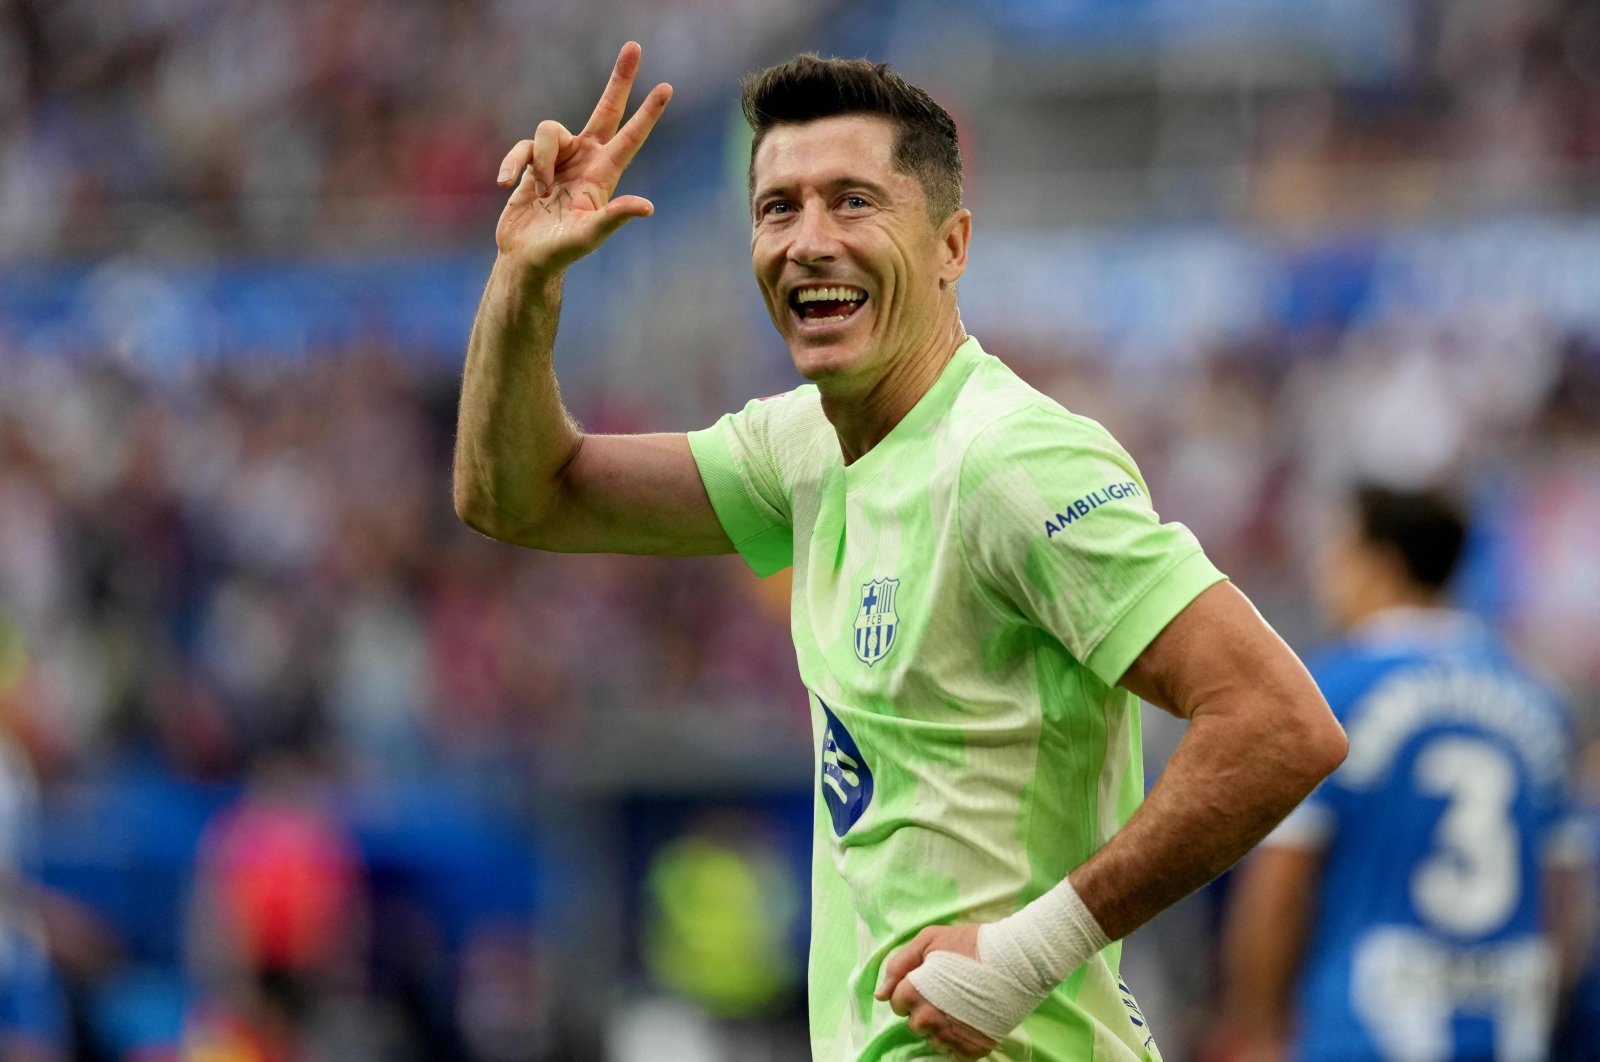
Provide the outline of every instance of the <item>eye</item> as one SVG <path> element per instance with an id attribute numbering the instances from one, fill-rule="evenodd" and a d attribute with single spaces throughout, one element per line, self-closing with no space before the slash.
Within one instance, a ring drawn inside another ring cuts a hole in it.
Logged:
<path id="1" fill-rule="evenodd" d="M 844 205 L 850 209 L 864 209 L 871 205 L 869 201 L 863 196 L 856 194 L 850 194 L 845 197 L 843 201 Z"/>
<path id="2" fill-rule="evenodd" d="M 792 212 L 792 204 L 785 201 L 775 200 L 762 205 L 760 212 L 762 216 L 784 215 Z"/>

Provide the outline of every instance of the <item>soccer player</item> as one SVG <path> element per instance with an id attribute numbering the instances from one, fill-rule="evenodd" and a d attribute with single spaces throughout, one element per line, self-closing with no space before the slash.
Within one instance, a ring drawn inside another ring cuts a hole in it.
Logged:
<path id="1" fill-rule="evenodd" d="M 1143 1017 L 1118 975 L 1121 937 L 1234 862 L 1341 760 L 1346 742 L 1306 671 L 1182 526 L 1160 522 L 1132 460 L 1101 427 L 1034 392 L 964 332 L 956 299 L 971 237 L 954 122 L 928 95 L 877 64 L 802 56 L 745 79 L 742 103 L 755 135 L 750 170 L 753 272 L 771 318 L 807 384 L 686 435 L 585 436 L 561 406 L 551 361 L 564 270 L 652 204 L 615 187 L 671 97 L 661 84 L 622 122 L 641 51 L 628 43 L 590 120 L 576 134 L 549 120 L 507 155 L 499 179 L 513 190 L 497 227 L 498 255 L 469 341 L 455 459 L 455 508 L 464 522 L 493 537 L 542 550 L 741 555 L 762 576 L 793 566 L 792 632 L 815 723 L 817 775 L 810 992 L 812 1047 L 818 1061 L 994 1056 L 1043 1062 L 1160 1058 Z M 1185 740 L 1143 807 L 1137 694 L 1191 721 Z"/>
<path id="2" fill-rule="evenodd" d="M 1313 672 L 1349 735 L 1349 758 L 1236 873 L 1224 941 L 1227 988 L 1221 1043 L 1232 1058 L 1340 1061 L 1544 1060 L 1559 981 L 1569 981 L 1581 955 L 1576 872 L 1582 853 L 1561 842 L 1569 736 L 1566 715 L 1547 690 L 1523 673 L 1484 624 L 1446 606 L 1443 592 L 1465 540 L 1464 520 L 1448 502 L 1431 495 L 1367 487 L 1355 490 L 1345 524 L 1330 540 L 1317 575 L 1325 608 L 1346 636 L 1313 661 Z"/>

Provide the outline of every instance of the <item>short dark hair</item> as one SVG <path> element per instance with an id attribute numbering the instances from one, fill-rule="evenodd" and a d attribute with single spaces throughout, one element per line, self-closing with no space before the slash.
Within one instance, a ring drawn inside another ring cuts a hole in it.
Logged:
<path id="1" fill-rule="evenodd" d="M 1353 499 L 1360 533 L 1366 543 L 1391 547 L 1401 559 L 1411 579 L 1425 590 L 1437 591 L 1445 587 L 1455 570 L 1464 548 L 1468 527 L 1464 512 L 1451 500 L 1438 492 L 1399 490 L 1372 484 L 1361 484 L 1353 490 Z"/>
<path id="2" fill-rule="evenodd" d="M 890 70 L 888 63 L 857 59 L 822 58 L 815 53 L 806 53 L 741 79 L 743 113 L 753 133 L 750 178 L 753 192 L 755 154 L 768 131 L 779 124 L 798 124 L 834 116 L 860 114 L 881 116 L 894 123 L 899 131 L 893 158 L 897 169 L 917 178 L 924 192 L 930 217 L 941 220 L 961 206 L 963 176 L 957 129 L 954 119 L 924 91 Z"/>

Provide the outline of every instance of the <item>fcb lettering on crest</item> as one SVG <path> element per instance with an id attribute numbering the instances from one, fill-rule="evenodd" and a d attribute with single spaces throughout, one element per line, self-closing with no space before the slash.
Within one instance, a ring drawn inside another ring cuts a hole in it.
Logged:
<path id="1" fill-rule="evenodd" d="M 870 581 L 862 586 L 858 611 L 854 624 L 854 645 L 857 657 L 870 666 L 884 658 L 894 645 L 899 624 L 894 605 L 900 583 L 897 578 Z"/>

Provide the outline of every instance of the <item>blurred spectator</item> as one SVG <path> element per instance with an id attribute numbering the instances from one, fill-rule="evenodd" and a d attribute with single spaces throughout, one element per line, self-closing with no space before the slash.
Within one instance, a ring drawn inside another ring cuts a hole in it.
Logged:
<path id="1" fill-rule="evenodd" d="M 205 972 L 201 983 L 213 986 L 186 1034 L 186 1051 L 204 1056 L 215 1053 L 274 1062 L 333 1055 L 332 1045 L 316 1046 L 327 1037 L 323 1011 L 358 993 L 360 960 L 365 944 L 362 871 L 354 838 L 332 815 L 313 763 L 302 754 L 281 750 L 263 757 L 240 801 L 218 813 L 200 841 L 196 903 L 190 908 L 193 959 Z M 225 1050 L 218 1042 L 241 1045 Z"/>
<path id="2" fill-rule="evenodd" d="M 48 943 L 36 907 L 34 888 L 25 874 L 33 859 L 38 796 L 33 772 L 21 750 L 11 742 L 0 713 L 0 1057 L 18 1062 L 65 1062 L 71 1044 L 64 991 L 49 956 Z M 6 703 L 7 669 L 0 662 L 0 708 Z M 0 661 L 8 655 L 7 633 L 0 627 Z"/>

